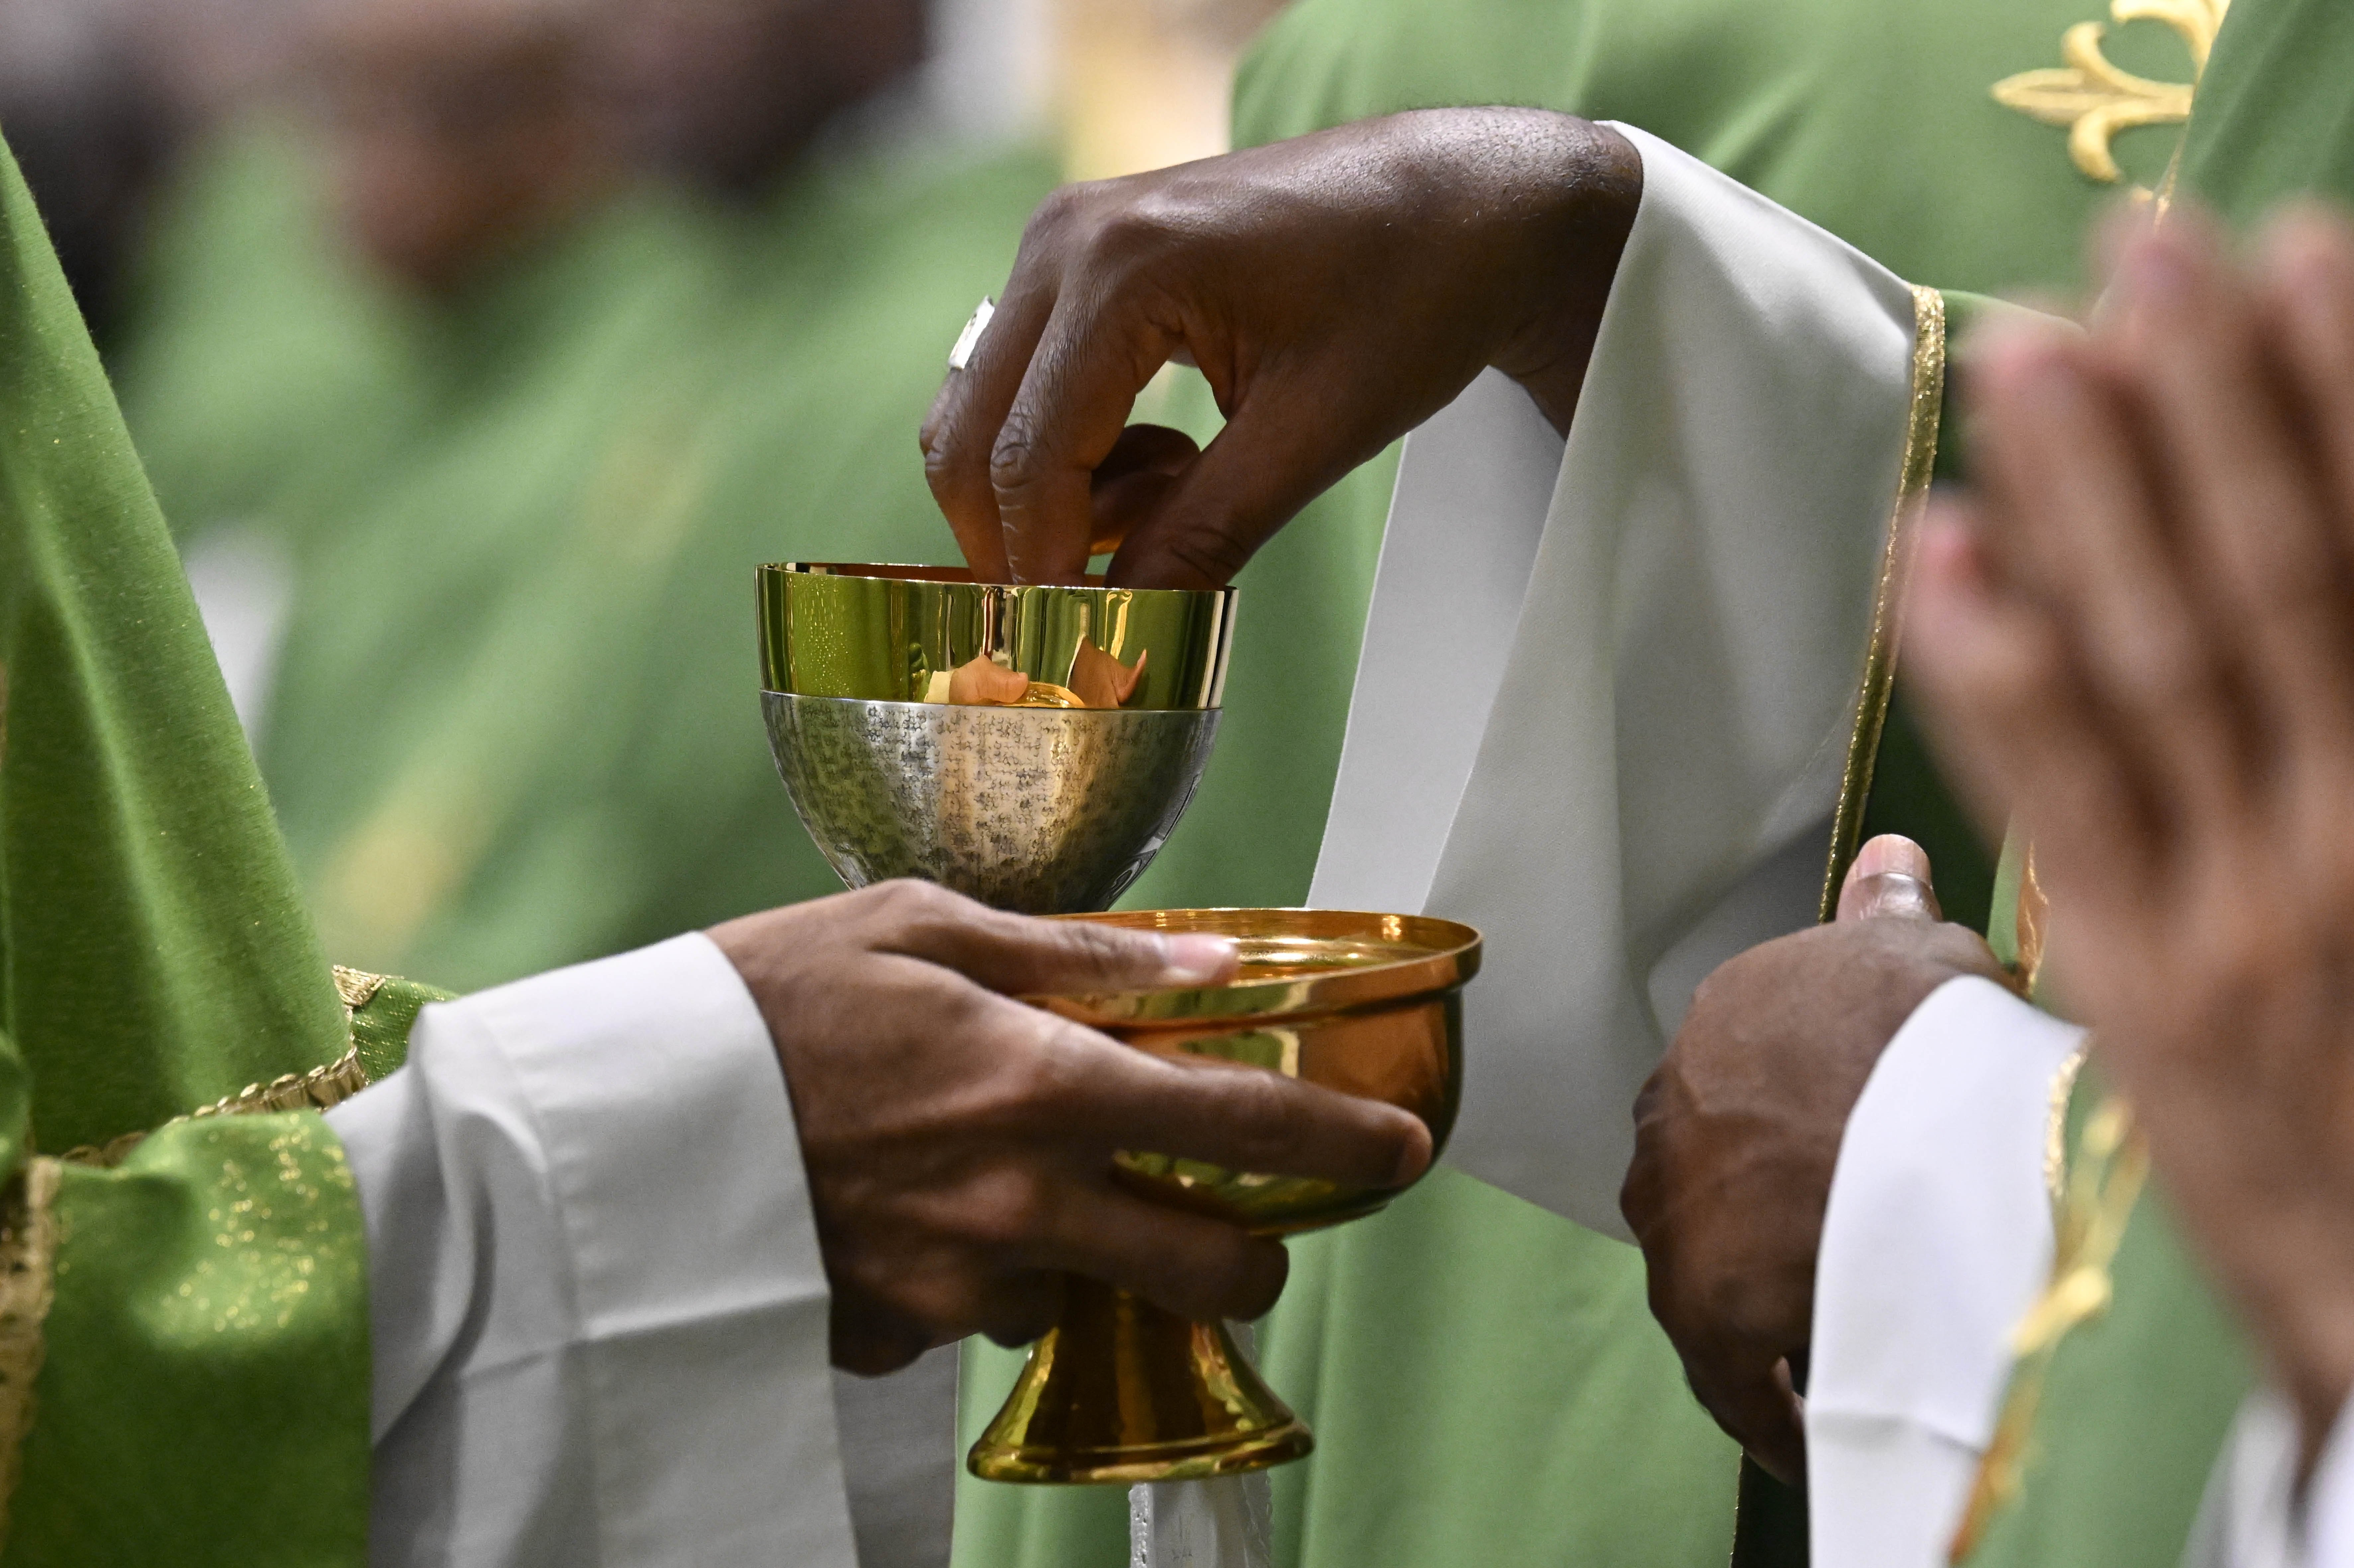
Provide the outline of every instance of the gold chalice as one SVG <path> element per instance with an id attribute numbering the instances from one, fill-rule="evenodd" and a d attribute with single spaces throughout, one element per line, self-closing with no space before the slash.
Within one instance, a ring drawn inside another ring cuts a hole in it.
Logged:
<path id="1" fill-rule="evenodd" d="M 1242 970 L 1228 986 L 1157 991 L 1031 998 L 1036 1004 L 1157 1054 L 1202 1056 L 1255 1067 L 1402 1107 L 1421 1118 L 1442 1150 L 1459 1105 L 1462 1068 L 1461 989 L 1479 970 L 1480 938 L 1470 927 L 1424 916 L 1297 909 L 1204 909 L 1076 916 L 1136 928 L 1234 936 L 1241 947 Z M 1058 1323 L 1034 1346 L 1010 1396 L 967 1457 L 974 1475 L 1002 1481 L 1124 1483 L 1197 1478 L 1261 1468 L 1305 1457 L 1313 1446 L 1309 1429 L 1260 1380 L 1221 1324 L 1190 1322 L 1108 1285 L 1071 1278 Z M 1224 1214 L 1263 1234 L 1288 1234 L 1338 1224 L 1378 1211 L 1402 1188 L 1344 1188 L 1316 1180 L 1238 1172 L 1158 1154 L 1129 1153 L 1118 1160 L 1127 1180 L 1174 1202 Z"/>
<path id="2" fill-rule="evenodd" d="M 1245 968 L 1231 985 L 1182 991 L 1031 999 L 1148 1051 L 1216 1057 L 1397 1104 L 1422 1117 L 1439 1143 L 1452 1127 L 1460 1084 L 1460 989 L 1477 970 L 1480 938 L 1466 927 L 1415 916 L 1288 910 L 1101 912 L 1143 871 L 1182 814 L 1214 746 L 1232 631 L 1235 592 L 981 584 L 948 568 L 787 564 L 758 568 L 764 711 L 776 762 L 805 826 L 845 883 L 854 887 L 900 875 L 928 879 L 1002 908 L 1238 938 Z M 1060 1321 L 1034 1349 L 1012 1395 L 967 1459 L 976 1476 L 1005 1481 L 1130 1483 L 1204 1477 L 1264 1467 L 1304 1456 L 1313 1442 L 1304 1425 L 1268 1391 L 1219 1325 L 1189 1323 L 1099 1283 L 1073 1278 Z M 1372 1213 L 1395 1195 L 1133 1153 L 1119 1157 L 1124 1178 L 1171 1202 L 1220 1213 L 1270 1235 L 1314 1228 Z"/>
<path id="3" fill-rule="evenodd" d="M 1105 910 L 1157 854 L 1191 798 L 1214 743 L 1232 634 L 1235 592 L 976 584 L 964 570 L 907 567 L 787 564 L 760 567 L 758 580 L 764 707 L 773 755 L 798 811 L 822 852 L 851 888 L 905 875 L 936 882 L 995 906 L 1034 915 Z"/>

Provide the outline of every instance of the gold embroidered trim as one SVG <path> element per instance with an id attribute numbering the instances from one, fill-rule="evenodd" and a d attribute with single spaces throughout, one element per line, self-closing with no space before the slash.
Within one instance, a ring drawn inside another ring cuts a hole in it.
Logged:
<path id="1" fill-rule="evenodd" d="M 1893 691 L 1898 653 L 1900 615 L 1911 534 L 1926 503 L 1938 448 L 1947 353 L 1946 308 L 1942 294 L 1933 288 L 1913 287 L 1915 334 L 1905 443 L 1897 493 L 1883 549 L 1864 666 L 1834 823 L 1819 915 L 1827 922 L 1835 916 L 1840 884 L 1858 849 L 1875 764 Z"/>
<path id="2" fill-rule="evenodd" d="M 249 1085 L 244 1090 L 164 1123 L 167 1128 L 204 1118 L 330 1109 L 368 1086 L 356 1044 L 334 1062 L 301 1075 L 284 1075 L 266 1084 Z M 78 1147 L 58 1158 L 69 1162 L 112 1169 L 151 1135 L 146 1130 L 127 1134 L 101 1145 Z"/>
<path id="3" fill-rule="evenodd" d="M 1962 1520 L 1949 1546 L 1948 1563 L 1961 1564 L 1978 1545 L 1996 1517 L 2017 1498 L 2023 1485 L 2032 1431 L 2053 1353 L 2071 1330 L 2105 1313 L 2114 1297 L 2112 1265 L 2149 1172 L 2148 1148 L 2123 1101 L 2109 1099 L 2087 1118 L 2056 1221 L 2054 1257 L 2047 1286 L 2011 1333 L 2012 1372 L 1993 1437 L 1980 1462 Z"/>
<path id="4" fill-rule="evenodd" d="M 2063 33 L 2061 48 L 2065 67 L 2025 71 L 1999 81 L 1991 89 L 1995 101 L 2048 124 L 2067 127 L 2071 160 L 2087 177 L 2104 184 L 2122 183 L 2123 173 L 2114 155 L 2113 142 L 2119 133 L 2136 127 L 2184 124 L 2190 117 L 2194 92 L 2231 0 L 2112 0 L 2111 16 L 2119 26 L 2136 20 L 2157 20 L 2174 29 L 2189 48 L 2192 64 L 2192 83 L 2158 82 L 2121 69 L 2107 58 L 2104 48 L 2109 26 L 2094 20 L 2078 24 Z"/>
<path id="5" fill-rule="evenodd" d="M 332 969 L 334 982 L 347 1013 L 355 1013 L 367 1006 L 388 980 L 389 977 L 335 965 Z"/>
<path id="6" fill-rule="evenodd" d="M 2024 846 L 2014 918 L 2016 958 L 2013 969 L 2021 994 L 2033 997 L 2046 955 L 2049 921 L 2049 900 L 2040 884 L 2031 842 Z"/>
<path id="7" fill-rule="evenodd" d="M 0 1544 L 5 1544 L 8 1510 L 19 1478 L 23 1442 L 33 1422 L 34 1390 L 45 1354 L 43 1326 L 53 1299 L 56 1228 L 52 1207 L 61 1169 L 57 1160 L 35 1157 L 0 1202 Z"/>
<path id="8" fill-rule="evenodd" d="M 2066 1170 L 2066 1121 L 2070 1102 L 2087 1054 L 2087 1045 L 2081 1044 L 2057 1069 L 2049 1088 L 2044 1158 L 2045 1187 L 2056 1210 L 2064 1202 Z"/>

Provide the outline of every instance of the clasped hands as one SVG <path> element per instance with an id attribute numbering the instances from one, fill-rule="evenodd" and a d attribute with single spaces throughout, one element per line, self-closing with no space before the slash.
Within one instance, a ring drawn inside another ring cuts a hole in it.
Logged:
<path id="1" fill-rule="evenodd" d="M 2018 327 L 1976 355 L 1978 492 L 1936 517 L 1918 554 L 1910 655 L 1957 776 L 1990 823 L 2009 818 L 2031 839 L 2052 907 L 2052 959 L 2062 997 L 2094 1029 L 2094 1060 L 2133 1107 L 2173 1206 L 2299 1413 L 2308 1464 L 2354 1387 L 2354 228 L 2316 211 L 2285 216 L 2244 262 L 2198 214 L 2179 211 L 2157 230 L 2143 223 L 2113 238 L 2115 279 L 2087 333 Z"/>

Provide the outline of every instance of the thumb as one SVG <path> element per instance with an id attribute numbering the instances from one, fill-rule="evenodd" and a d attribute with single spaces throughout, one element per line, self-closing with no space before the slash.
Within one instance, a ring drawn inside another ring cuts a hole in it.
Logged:
<path id="1" fill-rule="evenodd" d="M 1837 918 L 1841 921 L 1883 917 L 1907 918 L 1936 923 L 1943 916 L 1933 885 L 1929 857 L 1918 844 L 1899 834 L 1882 834 L 1863 845 L 1845 875 L 1838 903 Z"/>

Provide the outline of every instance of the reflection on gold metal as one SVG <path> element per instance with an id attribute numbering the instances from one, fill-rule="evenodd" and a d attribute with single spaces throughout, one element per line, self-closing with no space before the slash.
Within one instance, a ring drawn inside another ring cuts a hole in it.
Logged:
<path id="1" fill-rule="evenodd" d="M 980 585 L 960 568 L 780 563 L 758 568 L 763 689 L 799 695 L 899 702 L 1020 703 L 1025 691 L 1014 678 L 1058 688 L 1074 705 L 1145 710 L 1218 708 L 1232 635 L 1236 590 L 1129 589 L 1090 586 Z M 1001 676 L 984 676 L 975 662 L 994 665 Z"/>
<path id="2" fill-rule="evenodd" d="M 1996 1517 L 2020 1495 L 2030 1442 L 2053 1353 L 2071 1330 L 2105 1314 L 2113 1298 L 2112 1266 L 2149 1172 L 2148 1149 L 2124 1102 L 2108 1098 L 2085 1121 L 2057 1219 L 2054 1258 L 2047 1286 L 2012 1332 L 2010 1347 L 2016 1359 L 1993 1438 L 1981 1459 L 1963 1517 L 1949 1548 L 1948 1562 L 1960 1564 L 1975 1551 Z"/>
<path id="3" fill-rule="evenodd" d="M 1108 907 L 1140 874 L 1175 827 L 1210 757 L 1221 716 L 1220 711 L 1148 711 L 861 701 L 765 692 L 761 696 L 773 757 L 801 821 L 845 885 L 854 888 L 900 876 L 932 881 L 1001 908 L 1034 915 Z"/>
<path id="4" fill-rule="evenodd" d="M 1471 927 L 1422 916 L 1301 910 L 1185 910 L 1084 916 L 1127 927 L 1233 936 L 1242 943 L 1243 969 L 1230 985 L 1168 991 L 1030 998 L 1035 1004 L 1156 1054 L 1203 1057 L 1267 1070 L 1413 1111 L 1442 1149 L 1459 1106 L 1462 1077 L 1461 988 L 1479 971 L 1481 938 Z M 1313 1442 L 1305 1427 L 1258 1379 L 1221 1326 L 1187 1322 L 1123 1292 L 1074 1279 L 1057 1326 L 1034 1348 L 1013 1393 L 967 1458 L 973 1475 L 1002 1481 L 1119 1483 L 1197 1478 L 1266 1467 L 1305 1456 Z M 1320 1228 L 1374 1212 L 1398 1194 L 1395 1187 L 1346 1188 L 1306 1179 L 1236 1171 L 1158 1153 L 1124 1153 L 1117 1160 L 1121 1179 L 1159 1199 L 1243 1222 L 1262 1235 Z"/>
<path id="5" fill-rule="evenodd" d="M 2119 26 L 2137 20 L 2160 21 L 2180 36 L 2191 55 L 2192 83 L 2158 82 L 2119 69 L 2104 53 L 2108 25 L 2090 20 L 2069 28 L 2061 42 L 2064 67 L 2023 72 L 1997 83 L 1992 90 L 1997 101 L 2046 123 L 2068 127 L 2070 157 L 2081 172 L 2097 182 L 2115 185 L 2124 179 L 2111 145 L 2119 132 L 2137 127 L 2184 124 L 2190 117 L 2195 87 L 2229 5 L 2229 0 L 2112 0 L 2111 16 Z"/>
<path id="6" fill-rule="evenodd" d="M 773 756 L 802 821 L 834 869 L 852 888 L 902 875 L 930 880 L 999 907 L 1040 915 L 1105 909 L 1142 873 L 1175 827 L 1212 753 L 1230 642 L 1235 592 L 974 585 L 966 572 L 921 567 L 771 566 L 758 574 L 762 699 Z"/>
<path id="7" fill-rule="evenodd" d="M 1945 299 L 1935 288 L 1913 287 L 1915 330 L 1905 444 L 1877 583 L 1865 660 L 1834 822 L 1819 917 L 1827 923 L 1835 917 L 1841 882 L 1861 845 L 1864 816 L 1893 688 L 1899 649 L 1900 615 L 1911 537 L 1926 503 L 1940 440 L 1947 353 Z"/>

